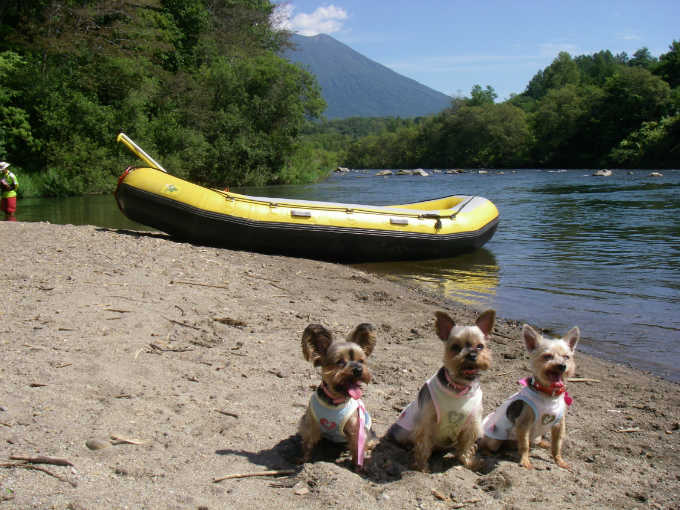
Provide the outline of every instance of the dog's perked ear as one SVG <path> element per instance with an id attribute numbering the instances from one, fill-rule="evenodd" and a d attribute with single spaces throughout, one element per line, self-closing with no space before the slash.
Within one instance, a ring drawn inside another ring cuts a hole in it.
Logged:
<path id="1" fill-rule="evenodd" d="M 538 346 L 542 336 L 527 324 L 524 324 L 522 329 L 523 337 L 526 348 L 529 353 L 533 352 Z"/>
<path id="2" fill-rule="evenodd" d="M 563 339 L 569 346 L 572 352 L 574 351 L 579 340 L 580 336 L 580 332 L 579 327 L 575 326 L 565 335 Z"/>
<path id="3" fill-rule="evenodd" d="M 435 312 L 436 320 L 435 328 L 438 336 L 444 342 L 448 341 L 450 333 L 455 324 L 454 320 L 447 314 L 440 311 Z"/>
<path id="4" fill-rule="evenodd" d="M 488 337 L 493 329 L 495 323 L 496 313 L 494 309 L 489 309 L 482 313 L 477 319 L 476 324 L 486 337 Z"/>
<path id="5" fill-rule="evenodd" d="M 325 356 L 328 349 L 333 341 L 331 333 L 326 328 L 319 324 L 309 324 L 305 329 L 303 333 L 301 342 L 304 359 L 311 362 L 318 367 L 321 363 L 321 359 Z"/>
<path id="6" fill-rule="evenodd" d="M 374 326 L 369 323 L 361 323 L 347 336 L 347 341 L 355 343 L 361 347 L 367 357 L 370 356 L 373 351 L 377 341 Z"/>

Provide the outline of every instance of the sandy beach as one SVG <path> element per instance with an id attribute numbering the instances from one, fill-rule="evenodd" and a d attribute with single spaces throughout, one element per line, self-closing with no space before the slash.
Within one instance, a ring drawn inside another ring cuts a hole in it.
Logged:
<path id="1" fill-rule="evenodd" d="M 380 438 L 422 385 L 440 367 L 441 345 L 434 332 L 434 311 L 445 310 L 460 324 L 472 323 L 479 312 L 418 289 L 406 287 L 347 266 L 178 243 L 159 233 L 42 223 L 0 222 L 0 239 L 5 247 L 0 278 L 4 292 L 0 313 L 0 509 L 211 509 L 234 508 L 389 509 L 516 508 L 680 508 L 680 386 L 644 373 L 577 352 L 576 381 L 568 383 L 573 402 L 567 417 L 567 438 L 562 452 L 572 471 L 556 467 L 547 450 L 532 449 L 533 471 L 520 468 L 515 451 L 485 458 L 486 467 L 478 473 L 461 467 L 451 454 L 434 457 L 430 474 L 410 470 L 410 452 L 381 441 L 374 450 L 363 475 L 353 472 L 347 453 L 326 446 L 304 467 L 294 464 L 301 452 L 295 429 L 320 376 L 301 356 L 300 335 L 308 323 L 321 323 L 341 338 L 358 323 L 371 322 L 377 330 L 378 344 L 369 362 L 374 377 L 362 396 L 373 418 L 375 431 Z M 485 411 L 490 411 L 518 389 L 517 380 L 529 374 L 519 323 L 499 317 L 491 339 L 495 364 L 481 379 Z M 62 463 L 36 463 L 42 456 Z M 260 475 L 269 470 L 284 474 Z"/>

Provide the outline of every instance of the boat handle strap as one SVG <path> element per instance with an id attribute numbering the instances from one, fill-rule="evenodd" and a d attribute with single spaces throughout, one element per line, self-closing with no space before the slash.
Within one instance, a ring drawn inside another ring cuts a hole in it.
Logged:
<path id="1" fill-rule="evenodd" d="M 436 219 L 435 225 L 435 229 L 439 231 L 442 227 L 441 219 L 444 218 L 455 219 L 456 213 L 453 213 L 450 215 L 443 216 L 435 213 L 425 213 L 420 215 L 421 218 L 426 219 Z"/>

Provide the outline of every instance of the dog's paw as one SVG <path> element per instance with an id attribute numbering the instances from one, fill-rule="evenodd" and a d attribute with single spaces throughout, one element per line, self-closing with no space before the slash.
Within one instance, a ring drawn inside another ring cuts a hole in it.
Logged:
<path id="1" fill-rule="evenodd" d="M 521 459 L 519 463 L 521 466 L 525 468 L 530 470 L 534 469 L 532 464 L 528 458 L 524 459 Z"/>
<path id="2" fill-rule="evenodd" d="M 556 464 L 560 467 L 567 470 L 572 471 L 572 469 L 570 465 L 566 462 L 564 461 L 562 457 L 556 457 L 555 460 Z"/>

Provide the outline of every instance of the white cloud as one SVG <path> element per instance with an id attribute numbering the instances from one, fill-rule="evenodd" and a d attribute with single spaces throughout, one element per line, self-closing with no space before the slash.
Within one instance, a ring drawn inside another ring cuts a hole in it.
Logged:
<path id="1" fill-rule="evenodd" d="M 275 15 L 276 20 L 275 24 L 280 28 L 292 31 L 307 36 L 317 35 L 321 33 L 330 34 L 340 31 L 343 26 L 343 22 L 349 17 L 345 9 L 331 5 L 320 7 L 310 14 L 304 13 L 293 15 L 295 8 L 293 4 L 278 4 Z"/>

